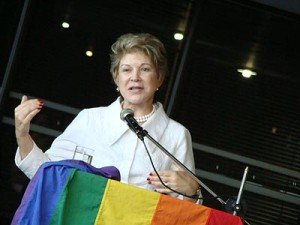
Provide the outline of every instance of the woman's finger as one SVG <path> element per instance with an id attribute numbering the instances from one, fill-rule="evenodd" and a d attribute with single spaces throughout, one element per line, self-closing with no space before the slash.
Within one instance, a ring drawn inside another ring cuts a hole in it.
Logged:
<path id="1" fill-rule="evenodd" d="M 30 123 L 30 122 L 36 114 L 40 112 L 41 110 L 42 109 L 38 108 L 32 111 L 27 115 L 23 121 L 24 124 Z"/>
<path id="2" fill-rule="evenodd" d="M 17 137 L 21 137 L 29 133 L 30 127 L 30 123 L 34 116 L 35 116 L 40 112 L 42 107 L 43 107 L 44 103 L 38 99 L 28 100 L 26 96 L 23 96 L 21 102 L 22 102 L 15 110 L 15 129 L 16 135 Z"/>
<path id="3" fill-rule="evenodd" d="M 155 189 L 156 192 L 164 194 L 168 194 L 172 193 L 172 191 L 164 187 L 165 188 L 159 188 Z"/>
<path id="4" fill-rule="evenodd" d="M 158 175 L 162 176 L 167 176 L 165 177 L 171 176 L 172 172 L 173 172 L 175 171 L 165 170 L 161 170 L 163 171 L 158 171 Z M 151 176 L 157 176 L 157 174 L 155 172 L 151 172 L 150 175 Z"/>
<path id="5" fill-rule="evenodd" d="M 162 183 L 161 181 L 150 181 L 150 184 L 158 188 L 162 188 L 165 187 Z M 166 186 L 170 186 L 171 184 L 171 183 L 165 180 L 163 180 L 163 182 Z"/>
<path id="6" fill-rule="evenodd" d="M 175 171 L 158 171 L 158 174 L 154 173 L 150 173 L 149 177 L 148 178 L 153 181 L 160 181 L 160 179 L 164 180 L 168 180 L 172 179 L 175 175 Z"/>
<path id="7" fill-rule="evenodd" d="M 155 181 L 160 182 L 160 180 L 158 176 L 150 176 L 148 177 L 150 181 Z M 161 176 L 160 177 L 163 181 L 168 180 L 169 177 Z"/>
<path id="8" fill-rule="evenodd" d="M 15 115 L 15 119 L 17 123 L 26 123 L 29 121 L 25 119 L 34 111 L 40 108 L 35 108 L 33 109 L 24 109 L 21 111 L 16 112 Z"/>
<path id="9" fill-rule="evenodd" d="M 25 102 L 24 102 L 17 107 L 15 109 L 15 116 L 21 120 L 25 118 L 33 111 L 37 109 L 41 109 L 43 107 L 44 103 L 40 101 L 35 99 L 36 100 L 28 100 Z"/>
<path id="10" fill-rule="evenodd" d="M 21 100 L 21 104 L 28 100 L 28 97 L 25 95 L 23 95 Z"/>

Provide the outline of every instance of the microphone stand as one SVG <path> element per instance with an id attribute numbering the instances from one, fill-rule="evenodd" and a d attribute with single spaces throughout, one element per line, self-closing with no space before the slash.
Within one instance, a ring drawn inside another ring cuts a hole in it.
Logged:
<path id="1" fill-rule="evenodd" d="M 241 210 L 241 206 L 240 203 L 241 197 L 246 179 L 248 171 L 248 167 L 246 167 L 241 184 L 238 195 L 237 199 L 233 205 L 230 205 L 231 203 L 229 198 L 226 203 L 222 198 L 221 198 L 207 186 L 199 179 L 198 179 L 196 175 L 185 166 L 169 152 L 155 140 L 149 135 L 147 131 L 140 126 L 134 118 L 133 115 L 133 111 L 130 109 L 124 109 L 126 110 L 122 111 L 120 116 L 123 121 L 126 121 L 129 127 L 138 137 L 141 141 L 144 141 L 144 137 L 146 137 L 153 143 L 163 152 L 170 158 L 182 169 L 186 172 L 199 184 L 208 192 L 215 198 L 224 206 L 228 208 L 229 207 L 233 208 L 233 215 L 237 215 Z M 244 221 L 248 224 L 249 224 L 245 219 Z"/>
<path id="2" fill-rule="evenodd" d="M 241 198 L 245 183 L 248 171 L 248 166 L 247 166 L 244 171 L 244 172 L 241 184 L 237 198 L 234 208 L 233 215 L 237 215 L 237 214 L 241 209 L 240 202 Z"/>
<path id="3" fill-rule="evenodd" d="M 246 211 L 246 206 L 247 206 L 245 202 L 241 204 L 241 199 L 248 172 L 249 169 L 248 166 L 247 166 L 244 171 L 243 177 L 241 183 L 238 194 L 237 198 L 233 197 L 229 198 L 226 203 L 225 208 L 225 210 L 229 213 L 233 212 L 232 213 L 235 217 L 236 215 L 240 216 L 247 225 L 250 225 L 250 223 L 246 220 L 244 218 Z"/>
<path id="4" fill-rule="evenodd" d="M 161 150 L 176 163 L 179 167 L 185 171 L 199 184 L 208 192 L 214 197 L 223 205 L 224 205 L 227 203 L 221 198 L 207 186 L 200 180 L 197 177 L 197 176 L 184 165 L 169 152 L 155 140 L 149 135 L 147 131 L 137 124 L 134 124 L 134 128 L 129 125 L 131 129 L 132 130 L 136 133 L 139 139 L 143 141 L 145 136 Z"/>

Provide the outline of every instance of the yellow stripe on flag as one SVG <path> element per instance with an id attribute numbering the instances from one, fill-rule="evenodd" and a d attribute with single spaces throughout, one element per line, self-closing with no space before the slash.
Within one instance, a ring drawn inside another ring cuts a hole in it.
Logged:
<path id="1" fill-rule="evenodd" d="M 150 224 L 158 202 L 160 195 L 157 193 L 142 189 L 137 187 L 112 180 L 109 180 L 107 183 L 106 188 L 96 220 L 94 225 L 107 225 L 126 224 L 135 225 Z"/>

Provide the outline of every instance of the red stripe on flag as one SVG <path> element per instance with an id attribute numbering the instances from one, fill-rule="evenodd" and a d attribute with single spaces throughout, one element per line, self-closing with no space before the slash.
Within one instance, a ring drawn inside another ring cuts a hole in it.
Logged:
<path id="1" fill-rule="evenodd" d="M 228 213 L 221 211 L 213 209 L 212 210 L 206 225 L 243 225 L 242 221 L 241 221 L 240 217 L 234 216 Z"/>

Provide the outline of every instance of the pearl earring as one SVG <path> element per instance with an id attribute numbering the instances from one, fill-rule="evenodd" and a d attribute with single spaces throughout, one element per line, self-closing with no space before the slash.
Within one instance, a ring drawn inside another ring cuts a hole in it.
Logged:
<path id="1" fill-rule="evenodd" d="M 118 87 L 116 88 L 117 92 L 119 92 L 119 88 Z"/>

